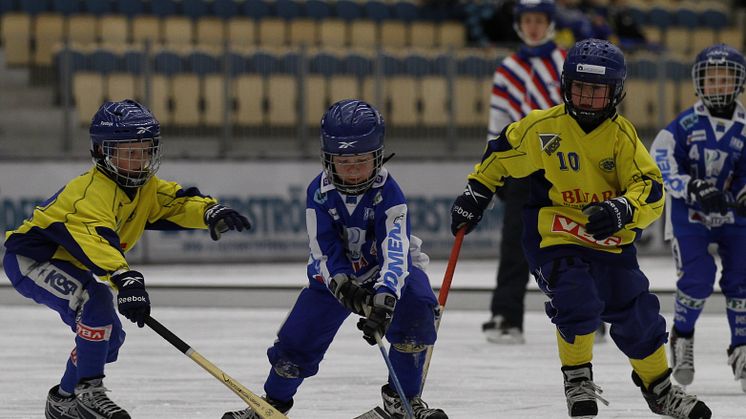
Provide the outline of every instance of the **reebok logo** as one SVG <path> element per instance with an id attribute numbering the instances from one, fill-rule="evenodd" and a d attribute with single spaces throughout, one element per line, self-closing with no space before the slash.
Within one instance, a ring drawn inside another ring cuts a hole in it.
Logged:
<path id="1" fill-rule="evenodd" d="M 153 128 L 150 126 L 146 126 L 148 127 L 142 127 L 138 128 L 137 133 L 137 135 L 142 135 L 146 133 L 150 133 L 150 130 Z"/>
<path id="2" fill-rule="evenodd" d="M 343 149 L 349 148 L 354 146 L 358 141 L 350 141 L 348 142 L 344 141 L 340 141 L 338 148 Z"/>

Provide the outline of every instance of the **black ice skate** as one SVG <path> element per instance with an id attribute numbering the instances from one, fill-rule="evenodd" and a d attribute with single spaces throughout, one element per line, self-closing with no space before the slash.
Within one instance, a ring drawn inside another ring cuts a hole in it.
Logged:
<path id="1" fill-rule="evenodd" d="M 632 371 L 632 378 L 635 384 L 641 388 L 642 393 L 652 412 L 661 415 L 665 415 L 677 419 L 710 419 L 712 415 L 711 411 L 703 402 L 698 400 L 696 396 L 686 394 L 682 388 L 671 383 L 670 379 L 671 373 L 671 368 L 666 374 L 651 384 L 649 389 L 645 389 L 641 379 L 636 372 Z"/>
<path id="2" fill-rule="evenodd" d="M 513 345 L 514 344 L 524 344 L 525 340 L 522 328 L 508 323 L 502 315 L 496 315 L 489 321 L 483 323 L 482 330 L 487 340 L 492 343 Z"/>
<path id="3" fill-rule="evenodd" d="M 110 400 L 106 394 L 108 390 L 103 386 L 101 378 L 82 380 L 75 388 L 75 393 L 79 418 L 84 419 L 130 419 L 130 415 L 126 411 Z"/>
<path id="4" fill-rule="evenodd" d="M 406 417 L 405 410 L 401 399 L 396 391 L 387 384 L 381 388 L 384 410 L 394 419 L 401 419 Z M 440 409 L 431 409 L 418 395 L 409 400 L 414 414 L 414 419 L 449 419 L 444 411 Z"/>
<path id="5" fill-rule="evenodd" d="M 239 411 L 225 412 L 221 419 L 259 419 L 262 417 L 249 407 L 245 409 Z M 292 407 L 294 403 L 292 399 L 287 402 L 283 402 L 270 398 L 266 396 L 261 397 L 279 411 L 284 414 L 288 413 Z"/>
<path id="6" fill-rule="evenodd" d="M 693 382 L 694 374 L 694 356 L 693 349 L 694 339 L 693 335 L 689 337 L 680 336 L 675 327 L 671 329 L 670 338 L 670 349 L 672 364 L 672 374 L 677 383 L 681 385 L 688 385 Z"/>
<path id="7" fill-rule="evenodd" d="M 593 381 L 592 366 L 591 362 L 577 366 L 565 366 L 561 368 L 564 379 L 564 388 L 567 401 L 568 415 L 572 418 L 589 419 L 595 417 L 598 413 L 597 399 L 606 405 L 610 404 L 600 395 L 603 391 Z"/>
<path id="8" fill-rule="evenodd" d="M 727 352 L 729 356 L 728 363 L 731 367 L 733 371 L 735 380 L 740 380 L 741 387 L 744 392 L 746 392 L 746 345 L 741 345 L 736 347 L 730 347 Z"/>
<path id="9" fill-rule="evenodd" d="M 45 419 L 79 419 L 75 395 L 63 396 L 58 393 L 59 385 L 56 385 L 49 390 L 45 410 Z"/>

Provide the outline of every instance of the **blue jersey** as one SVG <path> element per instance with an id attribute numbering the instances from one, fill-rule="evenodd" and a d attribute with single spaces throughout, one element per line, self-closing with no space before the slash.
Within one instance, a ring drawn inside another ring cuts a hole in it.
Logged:
<path id="1" fill-rule="evenodd" d="M 709 229 L 730 225 L 746 226 L 746 218 L 738 216 L 730 209 L 726 215 L 703 213 L 698 204 L 690 199 L 687 192 L 687 184 L 692 178 L 703 179 L 711 183 L 726 194 L 726 199 L 732 201 L 746 191 L 746 162 L 742 156 L 743 148 L 746 141 L 746 111 L 742 104 L 738 102 L 732 119 L 712 117 L 703 102 L 697 101 L 694 106 L 684 111 L 656 136 L 651 149 L 651 153 L 661 170 L 665 186 L 667 190 L 666 237 L 701 234 Z"/>
<path id="2" fill-rule="evenodd" d="M 354 276 L 358 282 L 377 288 L 384 285 L 399 297 L 413 260 L 410 251 L 410 231 L 408 210 L 405 197 L 399 186 L 383 167 L 371 188 L 361 195 L 346 195 L 339 192 L 323 172 L 310 183 L 307 193 L 306 221 L 310 244 L 310 256 L 307 269 L 309 278 L 328 284 L 333 276 L 340 273 Z"/>

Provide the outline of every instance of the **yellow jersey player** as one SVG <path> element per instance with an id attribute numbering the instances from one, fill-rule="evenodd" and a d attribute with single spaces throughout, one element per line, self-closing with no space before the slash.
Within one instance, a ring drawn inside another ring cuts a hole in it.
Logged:
<path id="1" fill-rule="evenodd" d="M 126 252 L 131 250 L 146 229 L 209 229 L 214 241 L 227 230 L 247 230 L 251 227 L 247 218 L 194 188 L 184 189 L 176 183 L 162 180 L 154 176 L 160 165 L 160 124 L 150 111 L 134 100 L 104 103 L 94 116 L 90 128 L 91 152 L 95 166 L 71 181 L 45 202 L 36 207 L 31 217 L 15 230 L 6 232 L 4 270 L 18 293 L 58 312 L 63 320 L 75 333 L 75 343 L 60 383 L 49 390 L 45 412 L 46 419 L 128 419 L 130 415 L 107 397 L 102 382 L 105 364 L 115 361 L 126 334 L 115 311 L 112 287 L 117 293 L 117 305 L 120 313 L 142 328 L 150 312 L 150 303 L 142 274 L 131 269 L 125 257 Z"/>
<path id="2" fill-rule="evenodd" d="M 629 359 L 633 369 L 632 377 L 653 412 L 681 419 L 709 419 L 711 410 L 701 401 L 672 384 L 664 347 L 667 338 L 665 322 L 656 296 L 649 292 L 649 282 L 638 266 L 634 244 L 641 231 L 661 215 L 665 203 L 661 173 L 628 120 L 616 113 L 616 107 L 623 98 L 626 66 L 622 51 L 607 41 L 589 39 L 577 43 L 569 50 L 562 71 L 561 86 L 564 103 L 546 110 L 532 111 L 523 119 L 507 126 L 496 139 L 490 141 L 481 161 L 470 175 L 464 193 L 456 199 L 452 208 L 452 230 L 471 229 L 477 224 L 495 192 L 509 176 L 530 179 L 529 201 L 523 211 L 524 230 L 523 246 L 531 270 L 542 291 L 547 295 L 546 313 L 555 325 L 569 417 L 591 418 L 598 414 L 597 399 L 607 403 L 601 396 L 601 389 L 594 383 L 591 363 L 595 330 L 601 321 L 611 324 L 610 335 L 617 346 Z"/>

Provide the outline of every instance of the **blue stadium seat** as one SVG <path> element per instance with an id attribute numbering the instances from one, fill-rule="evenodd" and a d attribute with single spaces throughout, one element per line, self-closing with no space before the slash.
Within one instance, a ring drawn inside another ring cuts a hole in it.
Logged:
<path id="1" fill-rule="evenodd" d="M 399 1 L 393 5 L 393 17 L 399 20 L 407 22 L 411 22 L 419 18 L 419 12 L 417 7 L 414 3 L 407 1 Z"/>
<path id="2" fill-rule="evenodd" d="M 16 1 L 17 0 L 0 0 L 0 14 L 3 14 L 8 12 L 15 11 L 19 10 L 19 6 Z"/>
<path id="3" fill-rule="evenodd" d="M 52 5 L 52 11 L 66 15 L 66 16 L 72 14 L 80 12 L 79 2 L 75 0 L 53 0 Z"/>
<path id="4" fill-rule="evenodd" d="M 664 31 L 674 23 L 674 18 L 671 12 L 665 8 L 659 7 L 654 7 L 649 10 L 648 15 L 648 22 L 653 25 Z"/>
<path id="5" fill-rule="evenodd" d="M 674 21 L 677 26 L 687 29 L 692 30 L 696 29 L 699 24 L 699 18 L 697 13 L 693 10 L 685 8 L 679 8 L 674 13 Z"/>
<path id="6" fill-rule="evenodd" d="M 226 20 L 234 17 L 239 15 L 239 3 L 235 0 L 215 0 L 213 4 L 213 11 L 216 16 Z"/>
<path id="7" fill-rule="evenodd" d="M 264 52 L 257 52 L 250 56 L 249 55 L 250 71 L 256 72 L 266 76 L 267 76 L 278 70 L 278 62 L 277 57 L 271 54 Z"/>
<path id="8" fill-rule="evenodd" d="M 302 13 L 301 6 L 296 2 L 292 0 L 276 0 L 275 5 L 276 15 L 281 18 L 286 20 L 290 20 L 295 19 L 301 17 Z"/>
<path id="9" fill-rule="evenodd" d="M 456 67 L 458 75 L 477 77 L 486 77 L 493 74 L 496 66 L 493 60 L 489 60 L 478 56 L 469 56 L 459 60 L 458 59 Z"/>
<path id="10" fill-rule="evenodd" d="M 405 73 L 403 61 L 396 57 L 385 52 L 380 55 L 380 59 L 381 71 L 383 76 L 388 77 L 396 75 Z"/>
<path id="11" fill-rule="evenodd" d="M 337 56 L 325 53 L 319 53 L 312 57 L 309 62 L 309 72 L 316 74 L 320 74 L 326 77 L 330 77 L 335 74 L 339 73 L 343 67 L 342 62 Z"/>
<path id="12" fill-rule="evenodd" d="M 363 17 L 363 11 L 361 7 L 357 2 L 349 0 L 339 0 L 336 4 L 336 16 L 341 19 L 346 20 L 354 20 L 359 19 Z"/>
<path id="13" fill-rule="evenodd" d="M 728 23 L 728 16 L 722 11 L 714 9 L 708 9 L 703 11 L 700 15 L 700 20 L 702 25 L 706 27 L 716 31 L 721 30 L 727 27 Z"/>
<path id="14" fill-rule="evenodd" d="M 173 0 L 151 0 L 150 3 L 151 9 L 151 13 L 159 17 L 164 18 L 170 16 L 177 15 L 178 11 L 177 3 Z"/>
<path id="15" fill-rule="evenodd" d="M 629 14 L 637 25 L 644 25 L 648 24 L 648 16 L 647 12 L 635 7 L 628 7 Z"/>
<path id="16" fill-rule="evenodd" d="M 113 5 L 110 1 L 94 0 L 86 0 L 84 4 L 85 4 L 85 11 L 94 15 L 99 16 L 106 14 L 109 14 L 113 12 Z"/>
<path id="17" fill-rule="evenodd" d="M 139 75 L 143 73 L 145 62 L 145 57 L 144 52 L 140 51 L 129 50 L 124 53 L 122 57 L 122 66 L 124 71 L 132 74 Z"/>
<path id="18" fill-rule="evenodd" d="M 54 57 L 55 67 L 61 70 L 65 58 L 68 60 L 70 68 L 70 73 L 71 75 L 78 71 L 89 70 L 90 66 L 87 54 L 83 54 L 81 51 L 68 48 L 59 51 Z M 63 56 L 67 53 L 67 57 Z"/>
<path id="19" fill-rule="evenodd" d="M 665 61 L 665 76 L 666 80 L 678 82 L 684 80 L 686 80 L 690 78 L 691 67 L 688 64 L 675 59 L 670 59 Z"/>
<path id="20" fill-rule="evenodd" d="M 432 62 L 423 56 L 418 54 L 413 54 L 405 57 L 403 61 L 403 66 L 406 74 L 412 76 L 419 78 L 434 73 L 433 65 Z"/>
<path id="21" fill-rule="evenodd" d="M 181 56 L 171 51 L 162 51 L 155 54 L 153 61 L 154 66 L 153 67 L 155 72 L 167 75 L 172 75 L 183 71 L 184 68 Z"/>
<path id="22" fill-rule="evenodd" d="M 91 70 L 105 75 L 120 70 L 122 67 L 120 63 L 120 59 L 121 57 L 108 50 L 99 49 L 89 54 L 89 59 Z"/>
<path id="23" fill-rule="evenodd" d="M 200 76 L 211 73 L 217 73 L 222 69 L 217 57 L 200 51 L 193 51 L 186 59 L 188 70 Z"/>
<path id="24" fill-rule="evenodd" d="M 301 60 L 299 53 L 292 51 L 277 57 L 277 66 L 276 70 L 281 73 L 296 74 L 298 70 Z"/>
<path id="25" fill-rule="evenodd" d="M 118 13 L 123 14 L 130 18 L 145 13 L 145 6 L 143 2 L 139 0 L 117 0 L 115 9 Z"/>
<path id="26" fill-rule="evenodd" d="M 227 64 L 228 68 L 228 72 L 233 76 L 249 72 L 249 67 L 245 56 L 234 52 L 230 52 L 225 56 L 221 57 L 221 60 L 223 60 L 223 65 Z"/>
<path id="27" fill-rule="evenodd" d="M 322 20 L 328 18 L 332 16 L 332 11 L 330 6 L 326 1 L 318 0 L 308 0 L 305 4 L 305 15 L 313 19 L 318 20 Z"/>
<path id="28" fill-rule="evenodd" d="M 182 10 L 183 14 L 188 17 L 194 20 L 198 19 L 209 14 L 209 8 L 208 3 L 204 0 L 182 0 L 181 2 Z"/>
<path id="29" fill-rule="evenodd" d="M 20 0 L 20 11 L 28 14 L 33 16 L 48 10 L 47 9 L 47 5 L 45 0 Z"/>
<path id="30" fill-rule="evenodd" d="M 389 8 L 386 4 L 380 1 L 375 0 L 366 2 L 363 7 L 367 18 L 380 23 L 381 21 L 390 19 L 392 16 L 391 10 Z"/>
<path id="31" fill-rule="evenodd" d="M 371 75 L 373 73 L 374 65 L 372 59 L 359 54 L 351 53 L 344 57 L 342 61 L 342 68 L 344 72 L 355 75 L 358 77 L 363 77 Z"/>
<path id="32" fill-rule="evenodd" d="M 455 60 L 455 58 L 447 55 L 437 55 L 432 61 L 432 71 L 434 75 L 439 75 L 444 76 L 448 74 L 449 70 L 449 66 L 452 60 Z M 456 69 L 454 66 L 454 72 Z"/>
<path id="33" fill-rule="evenodd" d="M 254 18 L 255 20 L 259 20 L 266 17 L 272 16 L 272 11 L 268 3 L 264 1 L 260 0 L 247 0 L 243 5 L 243 11 L 245 15 Z"/>

